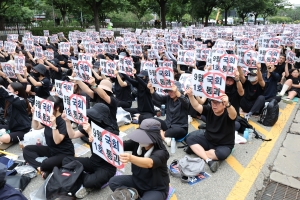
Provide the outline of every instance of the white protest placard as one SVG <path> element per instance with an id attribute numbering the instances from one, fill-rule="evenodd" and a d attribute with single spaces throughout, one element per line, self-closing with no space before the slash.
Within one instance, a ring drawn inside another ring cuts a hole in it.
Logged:
<path id="1" fill-rule="evenodd" d="M 39 42 L 39 36 L 32 36 L 32 38 L 35 44 L 38 44 Z"/>
<path id="2" fill-rule="evenodd" d="M 256 63 L 258 59 L 258 52 L 250 49 L 251 50 L 240 50 L 239 53 L 239 58 L 238 65 L 242 67 L 251 68 L 256 68 Z"/>
<path id="3" fill-rule="evenodd" d="M 210 56 L 211 50 L 210 48 L 203 48 L 201 49 L 196 49 L 196 60 L 202 61 L 206 61 L 208 56 L 209 54 Z"/>
<path id="4" fill-rule="evenodd" d="M 282 44 L 286 46 L 293 46 L 294 38 L 294 36 L 283 36 L 282 39 Z"/>
<path id="5" fill-rule="evenodd" d="M 183 73 L 185 74 L 181 74 L 179 81 L 181 83 L 181 87 L 183 90 L 184 91 L 188 90 L 191 86 L 192 82 L 191 84 L 192 78 L 192 74 L 191 74 Z"/>
<path id="6" fill-rule="evenodd" d="M 196 51 L 194 50 L 178 50 L 178 59 L 177 64 L 186 65 L 194 66 L 194 65 L 196 62 Z"/>
<path id="7" fill-rule="evenodd" d="M 280 49 L 272 48 L 259 48 L 258 54 L 258 58 L 257 62 L 261 63 L 272 64 L 276 65 L 278 62 L 280 55 L 280 51 L 281 51 Z"/>
<path id="8" fill-rule="evenodd" d="M 235 77 L 235 74 L 234 74 L 237 69 L 238 57 L 236 55 L 232 54 L 225 54 L 221 56 L 220 59 L 219 63 L 217 65 L 213 65 L 213 67 L 212 71 L 216 71 L 231 77 Z"/>
<path id="9" fill-rule="evenodd" d="M 124 58 L 120 58 L 119 65 L 119 72 L 125 74 L 129 75 L 127 76 L 131 76 L 133 75 L 132 73 L 134 66 L 133 61 L 131 57 L 122 57 Z"/>
<path id="10" fill-rule="evenodd" d="M 54 51 L 49 49 L 48 49 L 44 51 L 44 56 L 45 56 L 47 60 L 53 60 L 54 58 Z"/>
<path id="11" fill-rule="evenodd" d="M 55 88 L 57 95 L 61 98 L 63 98 L 63 94 L 66 94 L 70 96 L 70 95 L 74 93 L 73 90 L 74 92 L 74 83 L 65 81 L 62 81 L 55 79 Z"/>
<path id="12" fill-rule="evenodd" d="M 125 171 L 125 166 L 120 160 L 120 154 L 124 153 L 124 146 L 122 138 L 106 130 L 105 130 L 94 123 L 92 121 L 91 126 L 94 139 L 92 143 L 92 146 L 93 152 L 106 161 L 117 168 L 118 170 Z"/>
<path id="13" fill-rule="evenodd" d="M 39 38 L 40 44 L 45 45 L 47 44 L 48 37 L 40 36 Z"/>
<path id="14" fill-rule="evenodd" d="M 173 61 L 159 61 L 159 67 L 155 66 L 149 66 L 147 70 L 148 70 L 149 80 L 152 84 L 152 86 L 156 88 L 167 89 L 171 89 L 174 82 Z"/>
<path id="15" fill-rule="evenodd" d="M 47 36 L 48 38 L 49 34 L 49 30 L 43 30 L 44 36 Z"/>
<path id="16" fill-rule="evenodd" d="M 115 43 L 108 43 L 108 47 L 106 51 L 106 53 L 115 54 L 116 54 L 117 50 L 116 52 L 117 48 Z"/>
<path id="17" fill-rule="evenodd" d="M 2 40 L 0 40 L 0 48 L 1 50 L 4 46 L 4 44 Z"/>
<path id="18" fill-rule="evenodd" d="M 193 68 L 192 77 L 192 85 L 193 93 L 195 96 L 199 96 L 203 97 L 204 96 L 208 98 L 219 100 L 223 94 L 225 94 L 226 79 L 226 75 L 220 72 L 206 72 L 194 69 Z"/>
<path id="19" fill-rule="evenodd" d="M 43 51 L 41 46 L 34 46 L 34 56 L 35 58 L 42 59 L 43 57 Z"/>
<path id="20" fill-rule="evenodd" d="M 296 38 L 294 40 L 294 46 L 295 44 L 294 48 L 296 49 L 300 49 L 300 37 Z"/>
<path id="21" fill-rule="evenodd" d="M 147 61 L 143 60 L 141 62 L 141 70 L 148 70 L 148 68 L 152 68 L 155 67 L 155 62 L 151 61 Z"/>
<path id="22" fill-rule="evenodd" d="M 162 40 L 157 40 L 153 46 L 153 50 L 154 49 L 158 50 L 158 52 L 163 52 L 165 48 L 164 47 L 164 41 Z"/>
<path id="23" fill-rule="evenodd" d="M 177 42 L 172 42 L 170 45 L 170 49 L 173 54 L 177 55 L 178 51 L 180 48 L 180 44 Z"/>
<path id="24" fill-rule="evenodd" d="M 158 50 L 156 49 L 148 49 L 147 51 L 148 55 L 148 59 L 153 60 L 158 58 L 159 59 L 160 58 L 158 52 Z"/>
<path id="25" fill-rule="evenodd" d="M 51 123 L 50 118 L 53 114 L 54 106 L 54 102 L 41 98 L 37 96 L 35 96 L 35 100 L 34 107 L 35 107 L 33 116 L 34 120 L 38 121 L 43 124 L 49 127 L 53 126 L 52 125 L 52 121 Z"/>
<path id="26" fill-rule="evenodd" d="M 90 76 L 91 77 L 92 75 L 92 64 L 90 62 L 83 60 L 78 60 L 80 61 L 74 60 L 72 60 L 73 68 L 73 72 L 76 74 L 74 78 L 76 80 L 82 80 L 80 81 L 88 82 Z"/>
<path id="27" fill-rule="evenodd" d="M 286 52 L 286 61 L 291 64 L 294 64 L 296 59 L 296 55 L 293 51 L 289 50 L 287 51 Z"/>
<path id="28" fill-rule="evenodd" d="M 56 34 L 49 37 L 50 38 L 50 42 L 53 43 L 57 43 L 58 41 L 58 36 Z"/>
<path id="29" fill-rule="evenodd" d="M 117 77 L 114 74 L 115 71 L 118 65 L 118 61 L 114 61 L 110 60 L 100 59 L 101 73 L 101 74 L 112 77 Z"/>
<path id="30" fill-rule="evenodd" d="M 79 53 L 79 55 L 78 60 L 83 61 L 89 61 L 87 62 L 92 63 L 92 54 L 84 53 Z"/>
<path id="31" fill-rule="evenodd" d="M 34 48 L 34 41 L 31 39 L 28 39 L 24 40 L 24 46 L 26 51 L 28 51 L 32 52 L 32 51 Z"/>
<path id="32" fill-rule="evenodd" d="M 133 50 L 131 51 L 131 55 L 136 56 L 141 56 L 142 54 L 142 48 L 141 44 L 137 44 L 133 45 Z"/>
<path id="33" fill-rule="evenodd" d="M 78 124 L 82 124 L 83 122 L 87 122 L 86 107 L 86 97 L 84 96 L 79 95 L 75 94 L 68 95 L 63 93 L 63 100 L 65 112 L 67 116 L 68 119 Z"/>
<path id="34" fill-rule="evenodd" d="M 279 48 L 281 44 L 282 41 L 280 37 L 273 37 L 275 38 L 270 38 L 268 47 L 271 48 Z"/>
<path id="35" fill-rule="evenodd" d="M 7 51 L 7 53 L 15 53 L 16 45 L 16 43 L 12 41 L 4 41 L 4 51 Z"/>
<path id="36" fill-rule="evenodd" d="M 244 38 L 236 37 L 234 40 L 235 44 L 238 46 L 246 46 L 250 45 L 250 39 L 248 38 Z"/>
<path id="37" fill-rule="evenodd" d="M 25 56 L 18 55 L 14 57 L 15 67 L 15 73 L 17 74 L 21 74 L 23 75 L 24 73 L 23 68 L 25 65 Z"/>
<path id="38" fill-rule="evenodd" d="M 4 62 L 2 63 L 1 64 L 3 73 L 8 77 L 11 78 L 17 78 L 15 73 L 14 68 L 9 62 Z"/>
<path id="39" fill-rule="evenodd" d="M 70 43 L 68 42 L 60 42 L 58 45 L 59 49 L 61 53 L 61 54 L 68 55 L 70 54 Z"/>

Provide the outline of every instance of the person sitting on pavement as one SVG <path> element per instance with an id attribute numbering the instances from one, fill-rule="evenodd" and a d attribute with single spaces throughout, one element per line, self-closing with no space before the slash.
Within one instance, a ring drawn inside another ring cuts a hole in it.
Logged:
<path id="1" fill-rule="evenodd" d="M 131 162 L 132 175 L 123 175 L 112 177 L 109 182 L 109 186 L 112 191 L 114 191 L 118 188 L 122 188 L 126 187 L 135 188 L 138 192 L 142 200 L 166 200 L 168 193 L 170 180 L 167 166 L 167 162 L 169 158 L 169 154 L 163 142 L 160 134 L 161 126 L 160 122 L 154 119 L 146 119 L 141 122 L 140 127 L 127 135 L 130 140 L 124 141 L 124 151 L 132 151 L 132 154 L 126 153 L 121 154 L 120 157 L 121 162 L 125 164 Z"/>
<path id="2" fill-rule="evenodd" d="M 0 129 L 5 128 L 8 134 L 3 134 L 0 138 L 0 143 L 18 143 L 19 140 L 23 140 L 25 134 L 28 133 L 31 128 L 31 120 L 29 116 L 31 108 L 27 100 L 27 96 L 24 88 L 22 84 L 17 82 L 12 82 L 6 89 L 0 84 L 0 97 L 4 101 L 0 101 L 1 107 L 5 108 L 4 109 L 4 117 L 7 121 L 7 125 L 0 125 Z"/>
<path id="3" fill-rule="evenodd" d="M 293 98 L 296 97 L 300 97 L 300 80 L 299 73 L 298 69 L 294 69 L 296 68 L 293 69 L 289 72 L 284 75 L 288 77 L 288 78 L 285 82 L 281 91 L 279 95 L 283 97 L 287 90 L 288 92 L 288 96 L 285 98 L 283 98 L 283 102 L 290 104 L 293 103 Z"/>
<path id="4" fill-rule="evenodd" d="M 264 106 L 265 104 L 265 98 L 263 95 L 264 91 L 265 83 L 262 77 L 262 74 L 260 68 L 260 63 L 256 63 L 257 69 L 255 69 L 251 70 L 248 74 L 248 79 L 246 79 L 243 72 L 240 67 L 238 68 L 240 75 L 240 81 L 242 82 L 244 89 L 244 95 L 241 100 L 240 102 L 240 106 L 244 112 L 248 113 L 244 116 L 248 121 L 252 114 L 259 114 Z"/>
<path id="5" fill-rule="evenodd" d="M 38 170 L 42 175 L 42 177 L 46 179 L 47 177 L 52 171 L 55 166 L 60 167 L 63 159 L 67 156 L 74 156 L 74 146 L 71 140 L 68 135 L 65 122 L 61 117 L 63 110 L 63 100 L 57 96 L 50 96 L 47 100 L 54 102 L 54 109 L 53 114 L 50 118 L 51 123 L 52 127 L 44 125 L 33 118 L 32 123 L 32 128 L 36 130 L 44 129 L 44 133 L 47 146 L 37 145 L 27 145 L 23 150 L 23 156 L 25 161 L 30 165 Z M 42 158 L 43 160 L 41 162 L 37 161 L 37 158 Z M 34 113 L 34 107 L 32 107 L 32 113 Z"/>
<path id="6" fill-rule="evenodd" d="M 137 76 L 135 68 L 134 70 L 133 68 L 133 75 L 134 73 L 135 80 L 129 77 L 125 74 L 123 74 L 124 78 L 130 82 L 133 86 L 137 88 L 137 108 L 125 108 L 124 110 L 130 113 L 133 118 L 135 114 L 140 114 L 138 120 L 139 124 L 143 119 L 154 117 L 155 113 L 154 106 L 152 99 L 152 97 L 150 91 L 147 87 L 147 85 L 149 80 L 148 71 L 146 70 L 142 70 Z"/>
<path id="7" fill-rule="evenodd" d="M 6 180 L 5 180 L 7 168 L 6 167 L 4 164 L 0 163 L 0 199 L 3 200 L 27 200 L 27 198 L 19 191 L 7 184 L 6 185 Z"/>
<path id="8" fill-rule="evenodd" d="M 219 161 L 225 160 L 231 153 L 235 143 L 235 120 L 237 116 L 237 113 L 235 109 L 230 103 L 226 94 L 222 95 L 220 101 L 212 99 L 211 102 L 211 106 L 199 104 L 193 95 L 192 89 L 190 88 L 186 92 L 189 97 L 191 104 L 195 110 L 202 114 L 206 116 L 207 122 L 206 126 L 206 130 L 202 129 L 192 132 L 187 136 L 186 141 L 189 147 L 187 148 L 186 153 L 194 153 L 201 158 L 206 161 L 210 168 L 212 172 L 216 172 L 220 164 Z"/>
<path id="9" fill-rule="evenodd" d="M 108 182 L 110 178 L 114 176 L 116 172 L 116 167 L 110 164 L 93 152 L 92 146 L 93 144 L 93 135 L 90 123 L 92 122 L 104 129 L 114 134 L 119 135 L 118 127 L 114 126 L 113 120 L 110 115 L 110 111 L 108 106 L 102 103 L 96 103 L 93 107 L 87 110 L 88 122 L 84 123 L 78 127 L 77 131 L 73 130 L 70 120 L 68 120 L 65 113 L 62 114 L 62 117 L 66 122 L 67 131 L 71 139 L 78 138 L 84 136 L 89 137 L 89 143 L 91 150 L 92 154 L 90 158 L 84 157 L 65 157 L 62 162 L 62 166 L 75 160 L 79 161 L 83 165 L 84 169 L 83 178 L 83 186 L 76 192 L 75 196 L 78 198 L 82 198 L 86 196 L 91 189 L 99 189 Z"/>
<path id="10" fill-rule="evenodd" d="M 187 97 L 180 92 L 181 88 L 181 83 L 177 82 L 172 86 L 171 90 L 167 90 L 168 95 L 164 96 L 157 94 L 152 86 L 152 85 L 149 81 L 148 87 L 152 96 L 152 98 L 160 103 L 165 105 L 166 109 L 166 120 L 160 120 L 162 124 L 162 128 L 165 128 L 161 132 L 162 139 L 165 141 L 168 146 L 170 146 L 172 138 L 178 139 L 182 138 L 186 136 L 188 132 L 188 121 L 189 101 Z"/>
<path id="11" fill-rule="evenodd" d="M 277 84 L 280 80 L 280 75 L 274 70 L 276 70 L 276 66 L 271 64 L 266 64 L 267 70 L 267 72 L 262 74 L 263 79 L 265 83 L 264 90 L 264 94 L 265 100 L 266 102 L 270 102 L 273 98 L 274 99 L 278 102 L 282 101 L 280 96 L 276 96 L 277 94 Z"/>

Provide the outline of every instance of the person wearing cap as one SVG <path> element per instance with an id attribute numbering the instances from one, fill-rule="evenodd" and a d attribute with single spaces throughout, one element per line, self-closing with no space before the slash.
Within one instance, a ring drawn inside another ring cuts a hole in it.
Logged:
<path id="1" fill-rule="evenodd" d="M 170 178 L 168 173 L 167 162 L 169 158 L 169 154 L 163 142 L 160 134 L 161 126 L 160 122 L 154 119 L 146 119 L 141 122 L 140 127 L 127 135 L 130 140 L 124 141 L 124 151 L 132 151 L 132 154 L 126 153 L 120 154 L 120 161 L 125 164 L 131 163 L 131 167 L 132 175 L 123 175 L 112 177 L 109 182 L 109 186 L 112 191 L 114 191 L 118 188 L 126 187 L 135 188 L 138 192 L 142 200 L 165 200 L 168 194 Z"/>
<path id="2" fill-rule="evenodd" d="M 87 109 L 87 113 L 88 121 L 79 126 L 77 131 L 73 130 L 70 120 L 67 118 L 65 113 L 61 116 L 66 122 L 67 131 L 71 139 L 79 138 L 80 137 L 85 136 L 89 138 L 89 143 L 92 154 L 90 158 L 84 157 L 67 157 L 63 159 L 62 164 L 64 165 L 74 160 L 81 162 L 84 168 L 85 173 L 83 173 L 83 187 L 75 194 L 77 198 L 82 198 L 87 195 L 90 189 L 99 189 L 108 182 L 110 178 L 114 176 L 116 172 L 116 168 L 94 153 L 92 147 L 93 143 L 93 135 L 90 124 L 92 122 L 104 129 L 116 135 L 120 135 L 119 134 L 118 126 L 114 126 L 113 120 L 110 115 L 110 110 L 108 106 L 102 103 L 96 103 L 91 109 Z"/>
<path id="3" fill-rule="evenodd" d="M 162 127 L 166 127 L 161 132 L 162 139 L 165 141 L 168 146 L 170 146 L 172 138 L 178 139 L 182 138 L 186 136 L 188 132 L 188 117 L 189 107 L 190 103 L 188 98 L 180 92 L 181 88 L 181 84 L 179 82 L 175 82 L 170 89 L 164 90 L 169 94 L 165 96 L 157 94 L 152 86 L 152 85 L 149 81 L 148 86 L 153 99 L 154 100 L 166 106 L 166 117 L 165 121 L 161 121 L 166 125 L 162 125 Z"/>
<path id="4" fill-rule="evenodd" d="M 116 116 L 117 114 L 118 100 L 113 94 L 111 81 L 109 79 L 105 79 L 101 81 L 99 85 L 95 83 L 95 78 L 91 76 L 88 82 L 91 87 L 89 88 L 86 84 L 79 80 L 75 81 L 81 89 L 91 98 L 92 98 L 94 102 L 99 103 L 103 103 L 109 107 L 110 109 L 110 114 L 114 124 L 115 125 L 117 126 L 117 120 Z"/>
<path id="5" fill-rule="evenodd" d="M 42 64 L 37 64 L 39 65 L 34 66 L 32 70 L 32 77 L 30 74 L 29 75 L 25 69 L 24 72 L 24 77 L 27 77 L 27 79 L 35 88 L 35 92 L 36 96 L 40 97 L 45 99 L 50 96 L 50 81 L 45 75 L 47 71 L 46 67 Z"/>
<path id="6" fill-rule="evenodd" d="M 152 100 L 152 96 L 148 87 L 147 86 L 149 80 L 148 71 L 146 70 L 142 70 L 137 76 L 135 68 L 134 70 L 133 68 L 133 72 L 135 79 L 135 80 L 129 77 L 125 74 L 123 74 L 124 78 L 130 82 L 133 86 L 137 88 L 137 108 L 125 108 L 124 110 L 128 112 L 130 112 L 131 116 L 133 116 L 138 113 L 140 114 L 139 116 L 139 120 L 137 121 L 141 122 L 144 119 L 153 117 L 155 114 L 154 105 Z"/>
<path id="7" fill-rule="evenodd" d="M 248 77 L 247 79 L 245 78 L 243 70 L 239 67 L 238 69 L 240 74 L 240 80 L 243 85 L 244 89 L 244 95 L 241 100 L 240 102 L 240 106 L 244 112 L 248 113 L 244 116 L 248 121 L 252 114 L 259 114 L 262 108 L 264 107 L 265 103 L 265 97 L 263 96 L 264 92 L 265 83 L 262 76 L 261 69 L 261 65 L 260 63 L 256 63 L 256 65 L 257 69 L 253 69 L 248 73 Z"/>
<path id="8" fill-rule="evenodd" d="M 27 198 L 19 191 L 7 184 L 6 185 L 6 180 L 5 180 L 7 168 L 6 167 L 4 164 L 0 163 L 0 199 L 3 200 L 27 200 Z"/>
<path id="9" fill-rule="evenodd" d="M 237 116 L 237 113 L 235 109 L 230 103 L 227 95 L 225 94 L 221 96 L 220 100 L 211 99 L 211 106 L 207 105 L 200 105 L 194 97 L 192 89 L 190 87 L 186 92 L 189 97 L 192 107 L 201 114 L 206 116 L 206 130 L 202 129 L 192 132 L 186 137 L 186 142 L 189 146 L 185 153 L 189 154 L 194 153 L 201 158 L 206 161 L 210 168 L 213 173 L 217 171 L 221 161 L 226 159 L 230 154 L 234 146 L 235 142 L 235 120 Z"/>

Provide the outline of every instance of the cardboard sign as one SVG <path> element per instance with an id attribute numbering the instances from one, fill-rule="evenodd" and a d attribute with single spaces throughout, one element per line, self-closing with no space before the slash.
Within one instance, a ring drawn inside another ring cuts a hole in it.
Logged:
<path id="1" fill-rule="evenodd" d="M 119 72 L 125 74 L 129 75 L 127 76 L 132 76 L 132 74 L 133 76 L 132 71 L 134 67 L 133 61 L 131 57 L 124 57 L 120 59 L 119 64 Z"/>
<path id="2" fill-rule="evenodd" d="M 68 95 L 63 93 L 63 100 L 65 112 L 67 116 L 68 119 L 78 124 L 82 124 L 83 122 L 87 122 L 86 107 L 86 97 L 84 96 L 79 95 L 75 94 Z"/>
<path id="3" fill-rule="evenodd" d="M 24 46 L 26 51 L 28 51 L 32 52 L 34 48 L 34 41 L 31 39 L 27 39 L 25 40 L 24 41 Z"/>
<path id="4" fill-rule="evenodd" d="M 259 48 L 258 55 L 258 62 L 261 63 L 272 64 L 276 65 L 278 62 L 280 55 L 280 51 L 281 51 L 280 49 L 270 48 Z"/>
<path id="5" fill-rule="evenodd" d="M 149 80 L 152 84 L 152 86 L 156 88 L 167 89 L 171 89 L 174 82 L 173 61 L 159 61 L 159 67 L 154 66 L 149 66 L 148 69 Z"/>
<path id="6" fill-rule="evenodd" d="M 225 54 L 221 56 L 220 59 L 219 63 L 217 65 L 213 65 L 213 67 L 212 71 L 216 71 L 231 77 L 235 77 L 235 74 L 234 74 L 237 69 L 238 57 L 236 55 L 232 54 Z"/>
<path id="7" fill-rule="evenodd" d="M 48 37 L 49 35 L 49 30 L 43 30 L 44 36 Z"/>
<path id="8" fill-rule="evenodd" d="M 294 38 L 294 36 L 283 36 L 282 39 L 282 44 L 286 46 L 293 46 Z"/>
<path id="9" fill-rule="evenodd" d="M 300 49 L 300 37 L 296 38 L 294 40 L 294 46 L 295 44 L 294 48 L 296 49 Z"/>
<path id="10" fill-rule="evenodd" d="M 39 36 L 32 36 L 32 40 L 33 39 L 35 44 L 39 44 Z"/>
<path id="11" fill-rule="evenodd" d="M 51 127 L 52 125 L 52 121 L 51 123 L 50 118 L 53 114 L 54 106 L 54 102 L 41 98 L 37 96 L 35 96 L 35 100 L 34 107 L 35 107 L 34 114 L 33 116 L 34 120 L 38 121 L 44 125 Z"/>
<path id="12" fill-rule="evenodd" d="M 53 60 L 54 58 L 54 51 L 52 50 L 48 50 L 50 49 L 44 51 L 44 56 L 45 56 L 47 60 Z"/>
<path id="13" fill-rule="evenodd" d="M 58 36 L 57 35 L 53 35 L 49 37 L 50 39 L 50 43 L 57 43 L 58 41 Z"/>
<path id="14" fill-rule="evenodd" d="M 154 68 L 155 66 L 155 62 L 151 61 L 147 61 L 143 60 L 141 62 L 141 71 L 144 70 L 148 70 L 148 68 Z"/>
<path id="15" fill-rule="evenodd" d="M 193 39 L 182 39 L 182 44 L 184 49 L 187 50 L 193 50 L 195 47 L 195 40 Z"/>
<path id="16" fill-rule="evenodd" d="M 73 72 L 77 75 L 73 78 L 76 80 L 79 80 L 83 81 L 88 82 L 90 76 L 91 77 L 92 75 L 92 70 L 91 72 L 92 64 L 91 66 L 90 62 L 81 60 L 80 61 L 74 60 L 72 60 L 73 68 Z"/>
<path id="17" fill-rule="evenodd" d="M 211 49 L 209 48 L 204 48 L 200 49 L 196 49 L 196 60 L 202 61 L 206 61 L 208 56 L 210 55 L 211 51 Z"/>
<path id="18" fill-rule="evenodd" d="M 194 66 L 196 62 L 196 52 L 193 50 L 178 50 L 178 59 L 177 64 L 186 65 Z"/>
<path id="19" fill-rule="evenodd" d="M 61 98 L 63 98 L 63 94 L 66 94 L 70 96 L 71 95 L 74 93 L 74 83 L 65 81 L 62 81 L 55 79 L 55 88 L 57 95 Z"/>
<path id="20" fill-rule="evenodd" d="M 23 67 L 25 66 L 25 56 L 21 56 L 19 55 L 14 57 L 15 67 L 15 72 L 16 74 L 20 74 L 24 75 Z"/>
<path id="21" fill-rule="evenodd" d="M 165 48 L 164 47 L 164 41 L 163 40 L 160 40 L 156 41 L 153 47 L 153 49 L 159 50 L 157 51 L 159 52 L 163 52 Z"/>
<path id="22" fill-rule="evenodd" d="M 240 50 L 239 53 L 239 58 L 238 65 L 242 67 L 251 68 L 256 68 L 256 64 L 258 59 L 258 52 L 257 52 L 253 50 Z"/>
<path id="23" fill-rule="evenodd" d="M 296 60 L 296 55 L 293 51 L 289 50 L 287 51 L 286 52 L 286 61 L 291 64 L 294 64 L 297 59 Z"/>
<path id="24" fill-rule="evenodd" d="M 142 48 L 141 44 L 135 44 L 134 46 L 133 44 L 133 49 L 131 51 L 131 55 L 136 56 L 141 56 L 143 54 L 142 49 Z"/>
<path id="25" fill-rule="evenodd" d="M 68 55 L 70 54 L 70 43 L 68 42 L 60 42 L 58 45 L 59 49 L 61 53 L 61 54 Z"/>
<path id="26" fill-rule="evenodd" d="M 12 53 L 15 53 L 16 45 L 16 43 L 11 41 L 4 41 L 4 51 L 8 51 L 6 52 L 10 54 Z"/>
<path id="27" fill-rule="evenodd" d="M 271 48 L 279 48 L 282 42 L 281 38 L 280 37 L 276 37 L 274 38 L 270 38 L 268 47 Z"/>
<path id="28" fill-rule="evenodd" d="M 250 45 L 250 39 L 248 38 L 240 38 L 238 37 L 234 39 L 234 41 L 237 47 L 238 46 L 246 46 Z"/>
<path id="29" fill-rule="evenodd" d="M 208 98 L 219 100 L 223 94 L 225 94 L 226 79 L 226 75 L 222 73 L 218 72 L 206 72 L 194 69 L 192 73 L 192 84 L 193 94 L 196 96 L 201 96 L 201 97 L 205 96 Z"/>
<path id="30" fill-rule="evenodd" d="M 92 63 L 92 54 L 84 53 L 79 53 L 79 55 L 78 60 L 82 61 L 86 61 L 90 63 Z"/>
<path id="31" fill-rule="evenodd" d="M 94 139 L 92 143 L 92 148 L 93 152 L 106 161 L 117 168 L 118 169 L 122 171 L 125 171 L 125 167 L 123 163 L 120 160 L 120 154 L 124 153 L 124 146 L 122 138 L 118 136 L 103 129 L 92 122 L 91 125 L 93 135 Z"/>
<path id="32" fill-rule="evenodd" d="M 3 74 L 4 72 L 6 76 L 10 78 L 17 78 L 15 74 L 14 68 L 10 63 L 6 62 L 2 63 L 1 63 Z"/>
<path id="33" fill-rule="evenodd" d="M 112 77 L 117 77 L 114 74 L 115 71 L 118 65 L 118 61 L 114 61 L 110 60 L 100 59 L 101 73 L 101 74 Z"/>
<path id="34" fill-rule="evenodd" d="M 4 44 L 2 40 L 0 40 L 0 48 L 1 50 L 4 46 Z"/>
<path id="35" fill-rule="evenodd" d="M 35 58 L 42 59 L 43 57 L 43 51 L 41 46 L 34 46 L 34 54 Z"/>
<path id="36" fill-rule="evenodd" d="M 109 48 L 106 49 L 106 53 L 115 54 L 116 54 L 117 50 L 116 52 L 117 48 L 115 43 L 108 43 L 107 46 Z"/>
<path id="37" fill-rule="evenodd" d="M 154 49 L 148 49 L 147 51 L 148 55 L 148 59 L 153 60 L 158 58 L 159 59 L 160 58 L 158 52 L 158 50 Z"/>
<path id="38" fill-rule="evenodd" d="M 48 44 L 47 43 L 48 38 L 46 37 L 40 36 L 39 38 L 40 44 L 44 45 Z"/>
<path id="39" fill-rule="evenodd" d="M 184 91 L 188 90 L 188 89 L 193 86 L 190 85 L 192 85 L 191 81 L 192 83 L 192 74 L 188 74 L 184 73 L 185 74 L 181 74 L 179 81 L 181 83 L 181 87 L 183 90 Z"/>

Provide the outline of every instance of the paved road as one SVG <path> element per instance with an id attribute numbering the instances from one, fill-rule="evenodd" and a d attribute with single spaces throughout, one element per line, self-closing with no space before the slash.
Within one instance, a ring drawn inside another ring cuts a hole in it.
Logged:
<path id="1" fill-rule="evenodd" d="M 236 145 L 232 155 L 225 161 L 221 165 L 219 169 L 216 173 L 212 173 L 209 169 L 207 165 L 205 166 L 206 172 L 212 176 L 207 179 L 202 181 L 192 186 L 182 182 L 177 178 L 171 177 L 171 184 L 176 190 L 172 200 L 180 199 L 178 200 L 192 200 L 198 199 L 213 200 L 221 200 L 225 199 L 232 200 L 239 200 L 244 199 L 251 200 L 255 199 L 256 193 L 263 188 L 264 180 L 268 179 L 270 173 L 270 169 L 273 165 L 274 161 L 285 138 L 299 105 L 298 103 L 288 104 L 280 103 L 280 114 L 278 122 L 272 127 L 264 127 L 257 123 L 258 118 L 252 118 L 251 123 L 264 137 L 273 139 L 269 142 L 264 142 L 255 139 L 250 143 Z M 100 191 L 94 191 L 85 198 L 87 200 L 105 200 L 111 192 L 109 188 L 107 187 Z M 29 198 L 30 197 L 30 193 L 43 184 L 43 179 L 39 176 L 34 178 L 24 191 L 24 195 Z M 181 159 L 185 154 L 182 149 L 177 149 L 175 155 L 171 155 L 168 164 L 172 162 L 173 159 Z M 129 133 L 138 126 L 131 124 L 129 125 L 120 127 L 122 132 Z M 189 127 L 189 132 L 196 130 L 201 121 L 194 119 L 193 120 Z M 12 153 L 21 154 L 21 152 L 16 145 L 9 148 L 8 151 Z M 130 166 L 126 165 L 125 174 L 130 174 Z M 83 144 L 78 138 L 73 142 Z"/>

